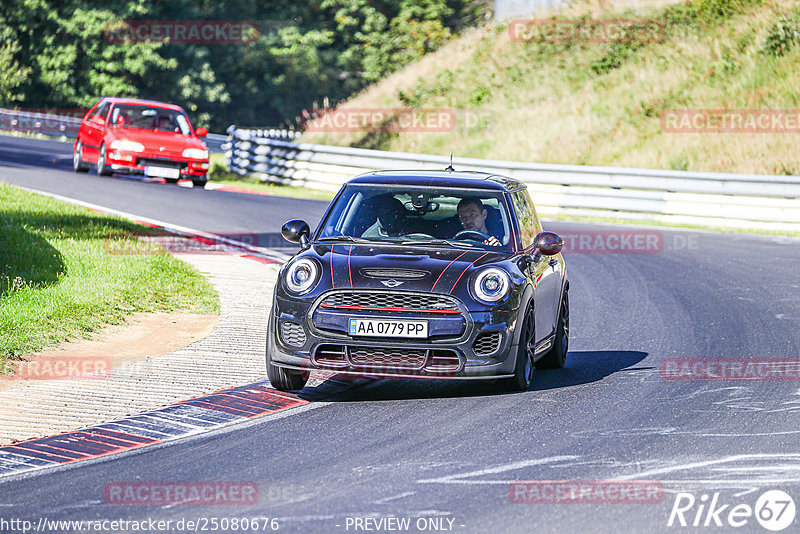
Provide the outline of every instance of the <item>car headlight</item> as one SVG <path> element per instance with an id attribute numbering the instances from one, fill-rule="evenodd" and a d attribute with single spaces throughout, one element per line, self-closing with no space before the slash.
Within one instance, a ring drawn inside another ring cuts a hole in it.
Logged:
<path id="1" fill-rule="evenodd" d="M 316 284 L 319 278 L 319 268 L 316 262 L 308 258 L 302 258 L 292 263 L 286 270 L 284 279 L 287 289 L 292 293 L 299 295 L 309 292 Z"/>
<path id="2" fill-rule="evenodd" d="M 510 280 L 509 276 L 503 269 L 492 267 L 481 271 L 474 277 L 472 287 L 474 295 L 479 301 L 489 304 L 496 302 L 503 298 L 508 294 L 510 287 Z"/>
<path id="3" fill-rule="evenodd" d="M 195 159 L 208 159 L 208 151 L 196 148 L 186 148 L 182 153 L 182 157 L 190 158 Z"/>
<path id="4" fill-rule="evenodd" d="M 114 140 L 109 147 L 113 150 L 120 150 L 132 152 L 144 152 L 144 146 L 140 143 L 134 141 L 126 140 Z"/>

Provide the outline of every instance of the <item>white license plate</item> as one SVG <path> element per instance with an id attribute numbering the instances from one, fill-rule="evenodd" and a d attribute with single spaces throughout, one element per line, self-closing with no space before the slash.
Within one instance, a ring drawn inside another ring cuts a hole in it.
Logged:
<path id="1" fill-rule="evenodd" d="M 423 321 L 380 319 L 367 319 L 351 318 L 349 324 L 349 331 L 351 335 L 356 336 L 389 337 L 412 338 L 428 338 L 428 321 Z"/>
<path id="2" fill-rule="evenodd" d="M 174 178 L 180 178 L 180 173 L 179 169 L 173 168 L 160 167 L 150 166 L 145 166 L 145 175 L 153 177 Z"/>

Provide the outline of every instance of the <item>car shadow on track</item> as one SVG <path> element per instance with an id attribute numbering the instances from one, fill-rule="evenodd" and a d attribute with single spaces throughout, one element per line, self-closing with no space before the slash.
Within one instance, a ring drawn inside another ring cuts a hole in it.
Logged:
<path id="1" fill-rule="evenodd" d="M 349 402 L 447 398 L 515 394 L 499 391 L 495 382 L 470 380 L 402 379 L 353 379 L 343 375 L 336 375 L 336 380 L 359 380 L 356 386 L 324 399 L 329 402 Z M 528 392 L 575 386 L 595 382 L 615 373 L 630 368 L 643 360 L 649 353 L 640 351 L 576 351 L 569 353 L 565 367 L 557 370 L 536 371 L 533 383 Z M 653 368 L 636 368 L 636 370 L 648 370 Z"/>
<path id="2" fill-rule="evenodd" d="M 568 353 L 567 362 L 564 368 L 556 370 L 537 371 L 535 375 L 532 390 L 542 390 L 580 385 L 598 381 L 612 374 L 629 368 L 637 364 L 649 354 L 641 351 L 576 351 Z M 637 370 L 655 369 L 649 368 L 637 368 Z"/>

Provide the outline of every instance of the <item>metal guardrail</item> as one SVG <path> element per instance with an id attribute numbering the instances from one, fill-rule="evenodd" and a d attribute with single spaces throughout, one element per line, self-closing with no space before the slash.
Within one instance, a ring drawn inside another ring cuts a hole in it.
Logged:
<path id="1" fill-rule="evenodd" d="M 55 136 L 76 137 L 82 118 L 78 117 L 5 109 L 0 109 L 0 130 L 33 133 Z"/>
<path id="2" fill-rule="evenodd" d="M 697 224 L 714 227 L 758 229 L 780 232 L 800 232 L 800 177 L 734 174 L 545 164 L 465 158 L 453 158 L 457 170 L 490 172 L 519 179 L 527 184 L 540 213 L 545 216 L 577 216 L 654 221 L 672 224 Z M 450 163 L 448 157 L 300 143 L 274 138 L 259 131 L 230 127 L 228 142 L 223 146 L 229 167 L 232 171 L 270 182 L 316 189 L 336 190 L 352 176 L 372 170 L 385 169 L 442 170 Z"/>
<path id="3" fill-rule="evenodd" d="M 76 138 L 83 117 L 41 113 L 7 109 L 0 108 L 0 131 L 12 131 L 26 133 L 37 133 L 50 136 L 72 138 Z M 205 138 L 205 142 L 210 152 L 223 153 L 222 145 L 228 140 L 227 135 L 210 133 Z"/>

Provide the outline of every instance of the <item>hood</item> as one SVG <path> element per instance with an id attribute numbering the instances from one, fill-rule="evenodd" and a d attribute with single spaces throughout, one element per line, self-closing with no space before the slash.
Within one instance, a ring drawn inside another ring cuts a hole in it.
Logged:
<path id="1" fill-rule="evenodd" d="M 145 152 L 150 153 L 154 152 L 167 157 L 182 157 L 183 151 L 187 148 L 197 148 L 202 150 L 206 150 L 206 145 L 199 138 L 192 136 L 185 136 L 179 133 L 167 132 L 149 129 L 127 128 L 115 128 L 110 131 L 110 136 L 113 140 L 122 139 L 138 142 L 145 146 Z M 164 146 L 164 150 L 159 149 Z"/>
<path id="2" fill-rule="evenodd" d="M 323 281 L 327 279 L 329 288 L 360 288 L 389 290 L 393 289 L 442 293 L 447 294 L 456 293 L 459 288 L 465 287 L 471 271 L 484 265 L 508 258 L 508 253 L 500 253 L 477 250 L 449 248 L 424 248 L 417 246 L 400 246 L 394 247 L 341 243 L 327 244 L 315 245 L 308 253 L 314 254 L 321 261 Z"/>

